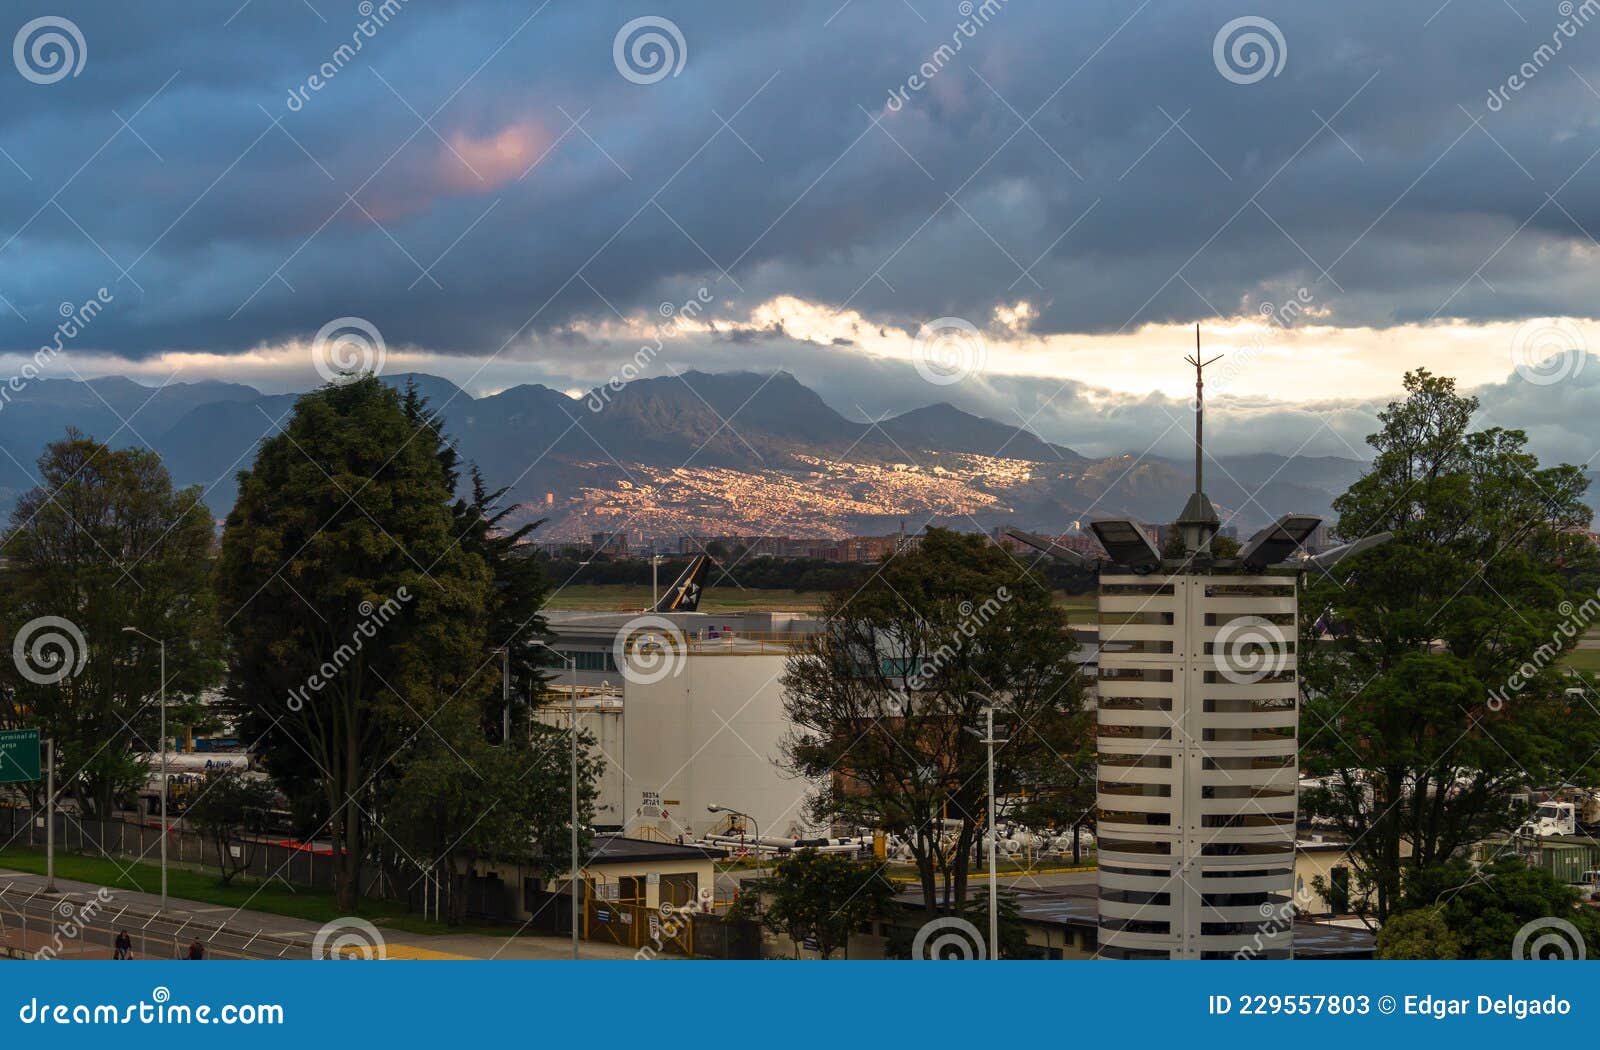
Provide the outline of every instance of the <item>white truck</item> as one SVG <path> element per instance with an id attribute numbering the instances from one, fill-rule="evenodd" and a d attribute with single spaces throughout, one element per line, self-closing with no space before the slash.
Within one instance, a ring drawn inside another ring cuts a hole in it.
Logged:
<path id="1" fill-rule="evenodd" d="M 1577 834 L 1578 825 L 1576 804 L 1569 802 L 1548 801 L 1539 804 L 1530 819 L 1520 827 L 1518 834 L 1523 836 L 1540 837 Z"/>

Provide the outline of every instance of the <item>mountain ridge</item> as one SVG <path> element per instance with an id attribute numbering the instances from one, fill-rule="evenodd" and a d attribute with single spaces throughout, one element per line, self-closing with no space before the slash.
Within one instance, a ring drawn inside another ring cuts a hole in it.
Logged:
<path id="1" fill-rule="evenodd" d="M 943 400 L 876 421 L 851 421 L 788 372 L 689 372 L 594 388 L 579 398 L 533 382 L 475 398 L 452 382 L 423 372 L 382 376 L 393 388 L 417 387 L 467 461 L 475 463 L 493 488 L 507 486 L 515 520 L 549 519 L 540 537 L 569 539 L 617 530 L 657 537 L 693 532 L 838 536 L 893 530 L 903 522 L 985 528 L 1005 524 L 1057 533 L 1091 515 L 1128 515 L 1152 522 L 1171 519 L 1192 486 L 1188 465 L 1156 457 L 1088 457 L 1015 425 L 976 415 Z M 235 471 L 248 467 L 260 440 L 277 429 L 300 394 L 264 394 L 247 385 L 212 381 L 150 388 L 116 375 L 96 380 L 39 380 L 0 410 L 0 442 L 12 455 L 0 464 L 0 503 L 8 508 L 33 481 L 26 465 L 70 426 L 119 446 L 148 444 L 161 454 L 178 485 L 200 484 L 215 516 L 224 516 L 236 495 Z M 1362 471 L 1357 459 L 1260 454 L 1220 458 L 1207 476 L 1212 498 L 1244 533 L 1287 511 L 1327 514 L 1332 498 Z"/>

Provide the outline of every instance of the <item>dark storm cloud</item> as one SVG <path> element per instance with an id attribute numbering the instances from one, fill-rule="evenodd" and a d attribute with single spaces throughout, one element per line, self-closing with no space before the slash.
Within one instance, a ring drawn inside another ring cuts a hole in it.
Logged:
<path id="1" fill-rule="evenodd" d="M 958 4 L 917 0 L 745 4 L 390 2 L 358 55 L 337 57 L 364 18 L 355 2 L 225 1 L 8 4 L 0 43 L 36 15 L 62 15 L 80 27 L 89 51 L 81 74 L 44 85 L 0 69 L 0 216 L 0 348 L 35 347 L 49 335 L 57 307 L 111 287 L 117 299 L 80 345 L 136 356 L 167 349 L 230 351 L 309 334 L 336 316 L 368 317 L 394 345 L 477 355 L 545 336 L 576 318 L 632 314 L 707 282 L 729 316 L 780 293 L 858 309 L 867 318 L 908 327 L 944 314 L 986 318 L 996 304 L 1028 298 L 1040 310 L 1036 331 L 1101 331 L 1228 312 L 1308 286 L 1338 325 L 1592 313 L 1597 198 L 1600 24 L 1583 24 L 1564 37 L 1556 3 L 1417 5 L 1360 0 L 1334 5 L 990 2 L 965 19 Z M 624 79 L 611 59 L 617 28 L 644 14 L 671 19 L 688 46 L 681 74 L 647 86 Z M 1217 29 L 1243 13 L 1271 18 L 1286 40 L 1282 72 L 1249 85 L 1227 81 L 1212 62 Z M 1489 94 L 1531 61 L 1536 72 L 1490 107 Z M 306 86 L 326 63 L 336 67 L 319 90 Z M 960 53 L 939 55 L 968 22 Z M 915 73 L 927 83 L 889 104 Z M 1600 15 L 1580 4 L 1569 25 Z M 1556 34 L 1561 52 L 1536 58 Z"/>

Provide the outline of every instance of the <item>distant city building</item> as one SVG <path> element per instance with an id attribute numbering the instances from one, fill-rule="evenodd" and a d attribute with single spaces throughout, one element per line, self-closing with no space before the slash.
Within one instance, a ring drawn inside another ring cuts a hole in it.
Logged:
<path id="1" fill-rule="evenodd" d="M 629 551 L 627 533 L 618 531 L 614 533 L 596 532 L 591 535 L 591 549 L 595 554 L 603 553 L 617 557 L 627 557 Z"/>

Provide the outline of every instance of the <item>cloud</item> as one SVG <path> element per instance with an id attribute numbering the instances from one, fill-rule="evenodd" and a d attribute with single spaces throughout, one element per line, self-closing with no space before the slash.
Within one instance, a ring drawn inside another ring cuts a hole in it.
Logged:
<path id="1" fill-rule="evenodd" d="M 1182 459 L 1192 435 L 1192 373 L 1182 361 L 1194 334 L 1187 326 L 1150 326 L 1124 336 L 1036 337 L 1015 323 L 1028 312 L 1016 304 L 1002 309 L 986 328 L 986 368 L 950 385 L 932 385 L 917 370 L 916 334 L 790 297 L 759 304 L 740 318 L 697 316 L 685 304 L 715 305 L 715 299 L 687 296 L 682 305 L 666 301 L 653 310 L 593 321 L 576 320 L 552 336 L 529 336 L 497 355 L 448 354 L 390 342 L 384 371 L 439 374 L 477 397 L 529 382 L 577 394 L 610 382 L 690 371 L 789 371 L 847 417 L 867 422 L 943 401 L 1096 457 L 1148 452 Z M 1309 326 L 1288 329 L 1260 311 L 1208 325 L 1204 347 L 1224 355 L 1207 373 L 1208 444 L 1216 456 L 1268 452 L 1363 459 L 1369 454 L 1364 438 L 1378 429 L 1377 412 L 1400 392 L 1404 372 L 1421 367 L 1451 377 L 1481 400 L 1480 424 L 1524 429 L 1541 458 L 1591 465 L 1596 454 L 1589 420 L 1600 417 L 1600 360 L 1583 347 L 1600 344 L 1600 325 L 1584 319 L 1483 325 L 1443 322 L 1386 329 L 1335 329 L 1315 324 L 1315 309 L 1308 306 Z M 251 383 L 268 392 L 302 390 L 318 384 L 309 342 L 294 340 L 237 353 L 169 352 L 139 359 L 70 348 L 46 372 L 62 376 L 130 375 L 148 383 L 211 378 Z M 1511 348 L 1529 339 L 1528 329 L 1576 338 L 1554 357 L 1517 362 Z M 23 357 L 0 354 L 0 372 L 20 367 Z M 1358 380 L 1342 390 L 1327 380 L 1335 372 Z"/>
<path id="2" fill-rule="evenodd" d="M 1244 85 L 1213 65 L 1213 37 L 1239 11 L 1232 5 L 1030 5 L 994 0 L 965 22 L 952 4 L 671 4 L 687 53 L 680 74 L 641 85 L 613 65 L 613 36 L 635 13 L 610 4 L 528 6 L 508 0 L 401 5 L 369 36 L 354 10 L 257 3 L 207 19 L 177 0 L 103 2 L 70 5 L 89 47 L 81 75 L 48 86 L 0 75 L 0 351 L 23 352 L 48 340 L 57 308 L 108 286 L 117 296 L 87 343 L 146 376 L 166 362 L 291 385 L 291 348 L 333 318 L 361 315 L 440 374 L 503 385 L 538 376 L 567 387 L 603 379 L 616 367 L 616 326 L 708 286 L 715 308 L 673 364 L 781 367 L 877 381 L 836 392 L 868 413 L 929 399 L 908 355 L 917 328 L 938 317 L 964 317 L 985 333 L 987 368 L 969 390 L 940 393 L 1031 420 L 1076 444 L 1130 447 L 1163 431 L 1161 407 L 1181 403 L 1188 325 L 1237 359 L 1258 340 L 1260 305 L 1312 300 L 1216 392 L 1276 440 L 1310 428 L 1330 450 L 1362 434 L 1356 407 L 1318 414 L 1308 404 L 1370 405 L 1391 395 L 1405 366 L 1421 364 L 1507 393 L 1491 407 L 1530 420 L 1543 439 L 1583 455 L 1587 378 L 1544 397 L 1506 383 L 1512 339 L 1531 318 L 1588 318 L 1600 259 L 1600 204 L 1592 193 L 1600 29 L 1585 17 L 1524 87 L 1490 100 L 1562 28 L 1557 9 L 1455 4 L 1431 17 L 1378 0 L 1332 5 L 1260 3 L 1288 44 L 1281 73 Z M 293 93 L 336 59 L 337 72 L 292 106 Z"/>

